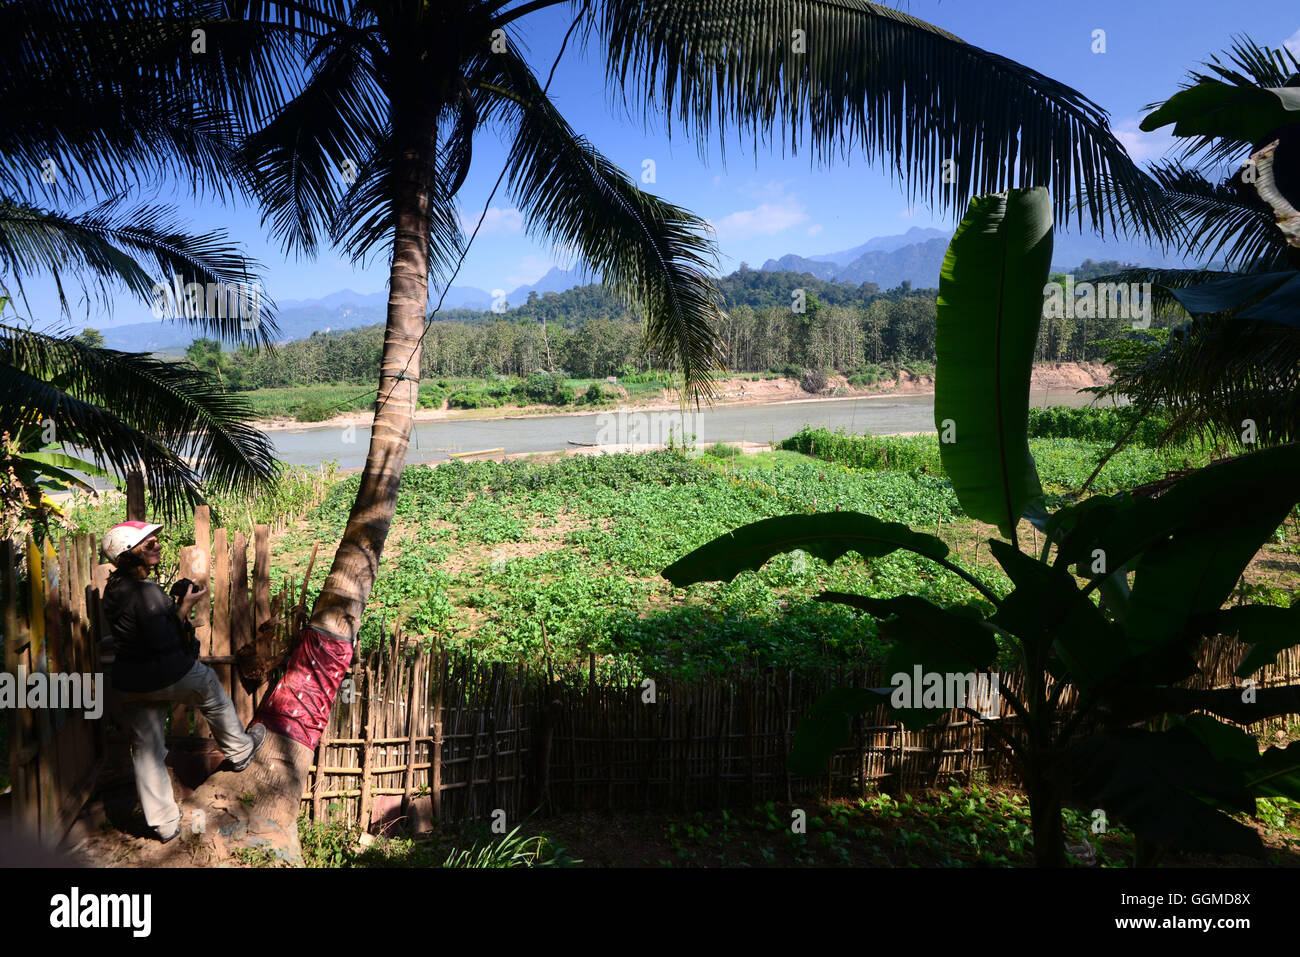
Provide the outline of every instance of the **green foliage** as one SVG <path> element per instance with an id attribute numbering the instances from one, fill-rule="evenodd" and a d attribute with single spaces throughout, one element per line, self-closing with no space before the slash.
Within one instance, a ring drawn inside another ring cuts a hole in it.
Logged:
<path id="1" fill-rule="evenodd" d="M 936 425 L 956 417 L 956 441 L 940 443 L 941 457 L 964 510 L 997 524 L 1007 541 L 991 540 L 988 547 L 1010 582 L 982 581 L 948 564 L 945 544 L 897 523 L 853 513 L 794 514 L 750 523 L 716 538 L 671 563 L 661 574 L 675 584 L 727 580 L 798 548 L 832 561 L 851 548 L 872 557 L 903 548 L 963 575 L 987 601 L 945 608 L 917 595 L 881 600 L 849 590 L 829 589 L 817 597 L 870 613 L 887 643 L 886 674 L 913 666 L 939 675 L 978 674 L 998 657 L 994 628 L 1024 666 L 1024 685 L 1000 690 L 1022 722 L 1010 728 L 997 721 L 988 728 L 1010 745 L 1030 795 L 1037 862 L 1048 867 L 1065 865 L 1061 803 L 1068 788 L 1092 807 L 1102 807 L 1156 847 L 1257 851 L 1258 835 L 1224 812 L 1253 812 L 1256 798 L 1300 796 L 1300 757 L 1275 747 L 1261 755 L 1249 735 L 1198 711 L 1247 722 L 1287 711 L 1291 700 L 1258 703 L 1231 688 L 1199 695 L 1170 688 L 1197 670 L 1192 654 L 1202 637 L 1234 633 L 1253 648 L 1245 667 L 1258 668 L 1300 641 L 1299 607 L 1250 606 L 1221 611 L 1248 564 L 1300 501 L 1300 448 L 1283 445 L 1195 470 L 1156 498 L 1096 497 L 1049 514 L 1038 494 L 1038 470 L 1027 441 L 1029 371 L 1038 327 L 1029 292 L 1050 257 L 1050 220 L 1041 191 L 974 200 L 945 260 L 938 347 L 943 374 L 936 386 Z M 798 773 L 813 774 L 849 741 L 849 719 L 882 703 L 873 689 L 837 688 L 820 698 L 799 725 L 790 764 Z M 944 712 L 890 699 L 888 707 L 908 727 L 924 726 Z M 1065 728 L 1057 731 L 1059 696 L 1044 687 L 1047 674 L 1079 694 Z M 1023 515 L 1045 536 L 1040 556 L 1021 552 L 1015 530 Z M 842 435 L 827 437 L 831 452 L 867 458 L 868 444 Z M 1095 715 L 1106 729 L 1075 739 L 1069 732 Z M 1133 722 L 1162 715 L 1169 721 L 1162 731 L 1137 730 Z M 1012 266 L 1029 277 L 1020 283 L 999 273 Z"/>
<path id="2" fill-rule="evenodd" d="M 1130 444 L 1150 448 L 1156 447 L 1160 438 L 1169 427 L 1170 423 L 1167 417 L 1151 413 L 1142 414 L 1135 406 L 1093 407 L 1073 408 L 1062 406 L 1028 409 L 1028 434 L 1034 438 L 1061 438 L 1113 444 L 1121 440 L 1131 428 L 1135 429 L 1126 441 Z"/>
<path id="3" fill-rule="evenodd" d="M 280 466 L 274 481 L 264 494 L 254 497 L 214 493 L 208 500 L 214 526 L 224 526 L 232 532 L 242 531 L 251 542 L 255 525 L 294 519 L 316 505 L 334 480 L 335 467 L 331 464 L 320 468 Z M 88 533 L 98 539 L 111 526 L 126 519 L 125 496 L 118 496 L 106 502 L 103 497 L 93 498 L 77 493 L 66 508 L 69 532 Z M 158 537 L 162 546 L 162 568 L 167 572 L 173 571 L 179 558 L 179 549 L 194 543 L 193 514 L 189 513 L 165 524 Z M 154 515 L 154 504 L 146 498 L 148 514 Z"/>
<path id="4" fill-rule="evenodd" d="M 799 432 L 781 442 L 779 448 L 798 452 L 854 468 L 874 470 L 893 470 L 919 474 L 943 475 L 937 442 L 933 436 L 868 436 L 850 435 L 842 429 L 832 432 L 824 428 L 803 427 Z"/>
<path id="5" fill-rule="evenodd" d="M 526 837 L 520 833 L 520 827 L 516 828 L 497 839 L 475 844 L 468 848 L 451 852 L 441 866 L 448 868 L 463 868 L 482 869 L 520 867 L 568 867 L 582 862 L 570 858 L 550 845 L 544 836 Z"/>
<path id="6" fill-rule="evenodd" d="M 562 406 L 570 404 L 573 400 L 572 390 L 566 386 L 563 374 L 538 372 L 530 375 L 514 390 L 516 394 L 529 403 Z"/>
<path id="7" fill-rule="evenodd" d="M 413 634 L 437 636 L 442 647 L 465 649 L 493 660 L 543 662 L 541 622 L 545 620 L 552 661 L 558 666 L 582 666 L 593 649 L 606 669 L 655 668 L 676 675 L 697 674 L 748 664 L 786 665 L 814 670 L 826 663 L 868 659 L 879 649 L 869 622 L 811 600 L 820 588 L 857 589 L 883 598 L 918 587 L 936 601 L 960 603 L 973 597 L 961 577 L 896 554 L 864 563 L 849 556 L 828 567 L 818 559 L 773 561 L 760 573 L 746 573 L 726 587 L 694 586 L 683 604 L 656 575 L 674 556 L 737 524 L 798 509 L 853 508 L 891 514 L 931 527 L 959 518 L 952 490 L 941 479 L 890 472 L 860 473 L 806 459 L 765 463 L 751 455 L 722 464 L 710 455 L 692 461 L 670 453 L 572 458 L 541 466 L 515 462 L 446 463 L 434 468 L 413 465 L 405 469 L 394 526 L 420 530 L 413 537 L 396 534 L 385 551 L 360 635 L 363 650 L 379 643 L 400 614 Z M 308 541 L 337 537 L 346 520 L 359 478 L 352 476 L 334 486 L 313 516 Z M 319 562 L 312 584 L 322 582 L 326 570 Z M 558 524 L 569 530 L 555 538 L 549 531 Z M 532 553 L 509 558 L 521 546 Z"/>
<path id="8" fill-rule="evenodd" d="M 1052 202 L 1046 189 L 1039 187 L 973 199 L 948 248 L 940 280 L 936 352 L 945 372 L 935 383 L 934 422 L 942 439 L 939 453 L 965 511 L 973 517 L 997 526 L 1004 536 L 1015 539 L 1015 528 L 1027 506 L 1041 494 L 1038 474 L 1029 448 L 1024 412 L 1028 405 L 1031 367 L 1042 311 L 1042 293 L 1050 266 L 1052 246 Z"/>
<path id="9" fill-rule="evenodd" d="M 862 436 L 807 427 L 780 443 L 780 447 L 857 469 L 903 471 L 913 476 L 926 475 L 947 479 L 940 457 L 938 436 Z M 1094 493 L 1109 494 L 1164 478 L 1168 472 L 1204 466 L 1209 460 L 1209 451 L 1201 446 L 1181 445 L 1152 449 L 1139 444 L 1124 448 L 1110 458 L 1091 487 Z M 1077 493 L 1111 445 L 1109 441 L 1092 442 L 1069 438 L 1035 438 L 1029 443 L 1044 489 L 1058 496 Z M 1058 409 L 1046 409 L 1047 415 L 1038 419 L 1041 431 L 1087 431 L 1094 428 L 1099 435 L 1114 426 L 1103 416 L 1094 422 L 1090 416 L 1057 416 Z M 1064 410 L 1090 412 L 1104 410 Z"/>
<path id="10" fill-rule="evenodd" d="M 303 422 L 319 422 L 331 418 L 337 410 L 333 410 L 320 403 L 310 402 L 300 406 L 296 413 L 297 420 Z"/>

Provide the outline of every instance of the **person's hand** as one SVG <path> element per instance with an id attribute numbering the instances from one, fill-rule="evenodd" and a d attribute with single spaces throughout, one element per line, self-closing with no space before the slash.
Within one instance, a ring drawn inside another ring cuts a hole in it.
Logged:
<path id="1" fill-rule="evenodd" d="M 179 603 L 179 610 L 180 616 L 184 621 L 188 619 L 194 607 L 202 598 L 207 592 L 207 587 L 193 583 L 186 595 L 182 597 Z"/>

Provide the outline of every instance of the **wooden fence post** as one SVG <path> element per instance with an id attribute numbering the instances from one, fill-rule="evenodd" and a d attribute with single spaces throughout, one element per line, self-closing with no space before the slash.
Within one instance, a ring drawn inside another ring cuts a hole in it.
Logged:
<path id="1" fill-rule="evenodd" d="M 373 765 L 372 740 L 374 736 L 375 712 L 375 696 L 383 692 L 383 688 L 377 688 L 381 665 L 382 651 L 375 655 L 373 674 L 367 669 L 367 683 L 365 705 L 365 720 L 363 728 L 360 808 L 359 806 L 358 823 L 363 832 L 368 831 L 370 826 L 371 784 L 371 769 Z"/>
<path id="2" fill-rule="evenodd" d="M 236 532 L 231 550 L 230 601 L 230 647 L 237 651 L 252 642 L 254 632 L 249 598 L 246 536 L 241 532 Z M 233 701 L 240 721 L 245 727 L 251 722 L 254 711 L 252 695 L 244 686 L 236 667 L 231 666 L 231 688 Z"/>
<path id="3" fill-rule="evenodd" d="M 146 521 L 145 486 L 144 475 L 139 471 L 134 470 L 127 473 L 127 521 Z"/>
<path id="4" fill-rule="evenodd" d="M 211 657 L 229 659 L 231 655 L 230 556 L 228 532 L 225 528 L 219 528 L 213 533 L 210 595 L 212 607 L 211 646 Z M 230 663 L 213 662 L 212 666 L 223 688 L 233 698 L 235 693 L 233 677 L 234 669 Z M 202 735 L 210 735 L 210 729 L 205 728 Z"/>
<path id="5" fill-rule="evenodd" d="M 409 671 L 409 679 L 407 705 L 408 739 L 406 755 L 406 768 L 402 803 L 400 814 L 407 816 L 408 828 L 413 831 L 409 817 L 415 773 L 418 730 L 417 717 L 418 691 L 421 673 L 420 667 L 424 660 L 424 650 L 421 646 Z"/>
<path id="6" fill-rule="evenodd" d="M 26 831 L 33 836 L 39 834 L 39 788 L 36 768 L 32 763 L 38 754 L 34 716 L 29 708 L 9 709 L 3 718 L 9 722 L 9 760 L 13 804 L 12 823 L 16 832 Z M 16 676 L 19 666 L 26 667 L 30 662 L 30 630 L 20 613 L 18 565 L 19 560 L 17 544 L 7 539 L 0 542 L 0 573 L 3 577 L 3 602 L 5 670 Z M 31 618 L 45 615 L 42 607 L 33 606 Z"/>

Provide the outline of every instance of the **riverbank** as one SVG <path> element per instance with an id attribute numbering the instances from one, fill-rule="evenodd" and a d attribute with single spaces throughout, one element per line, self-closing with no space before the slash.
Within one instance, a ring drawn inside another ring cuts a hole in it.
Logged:
<path id="1" fill-rule="evenodd" d="M 816 395 L 805 391 L 797 380 L 789 378 L 753 380 L 744 376 L 733 376 L 717 380 L 711 407 L 738 407 L 929 395 L 933 395 L 934 377 L 930 375 L 915 376 L 903 370 L 898 378 L 863 387 L 852 387 L 842 375 L 828 375 L 826 388 Z M 658 393 L 633 399 L 626 396 L 604 409 L 562 407 L 543 405 L 504 407 L 493 409 L 417 409 L 414 415 L 416 423 L 451 421 L 490 421 L 548 416 L 587 416 L 614 409 L 639 412 L 680 411 L 680 398 L 670 389 Z M 1080 363 L 1045 363 L 1034 366 L 1031 382 L 1032 391 L 1070 391 L 1109 384 L 1108 369 L 1099 362 Z M 373 418 L 371 410 L 342 412 L 324 421 L 308 423 L 285 417 L 257 420 L 253 423 L 264 432 L 334 428 L 344 428 L 350 425 L 369 425 Z"/>

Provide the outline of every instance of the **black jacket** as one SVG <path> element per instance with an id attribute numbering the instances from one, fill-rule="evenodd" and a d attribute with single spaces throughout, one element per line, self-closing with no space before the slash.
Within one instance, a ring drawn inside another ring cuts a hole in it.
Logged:
<path id="1" fill-rule="evenodd" d="M 104 611 L 115 641 L 115 658 L 112 670 L 112 684 L 116 690 L 132 692 L 154 691 L 176 682 L 193 667 L 195 659 L 191 652 L 192 629 L 180 620 L 177 606 L 154 580 L 120 577 L 110 582 L 104 593 Z"/>

